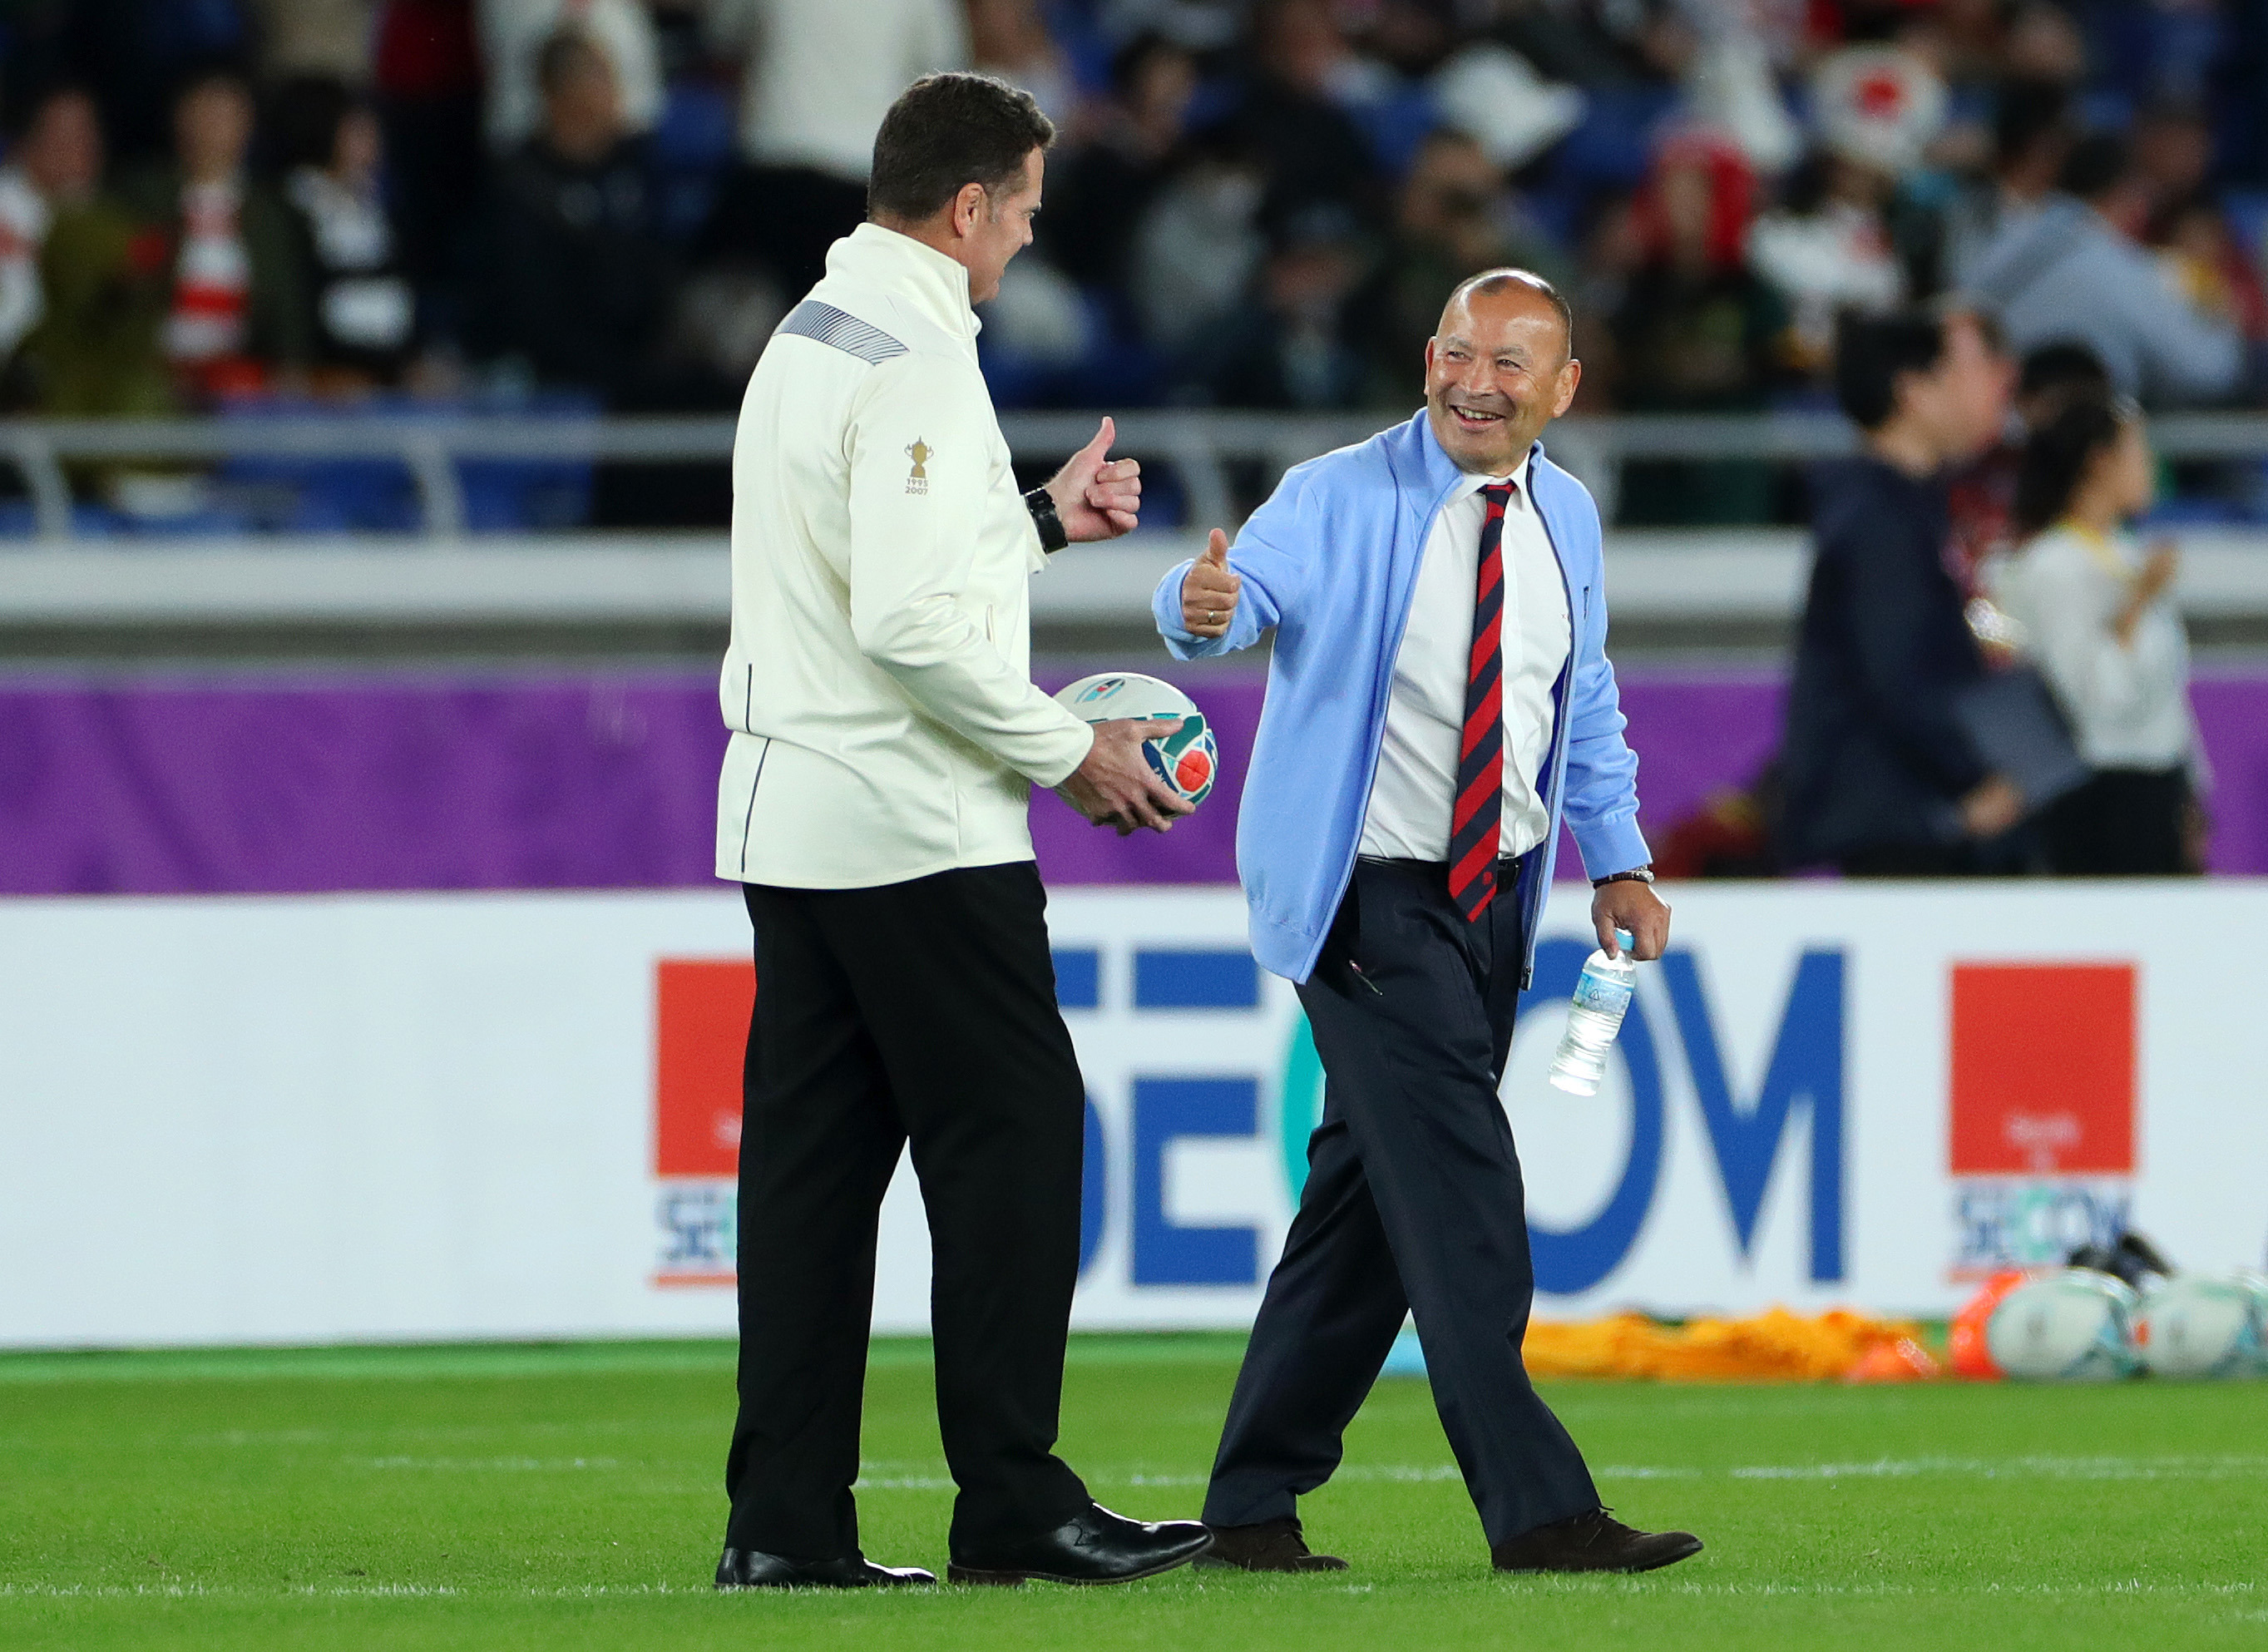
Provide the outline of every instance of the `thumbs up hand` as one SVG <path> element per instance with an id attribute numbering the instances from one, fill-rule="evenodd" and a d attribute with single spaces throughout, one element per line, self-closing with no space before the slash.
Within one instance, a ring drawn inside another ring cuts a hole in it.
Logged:
<path id="1" fill-rule="evenodd" d="M 1239 599 L 1241 578 L 1229 567 L 1227 536 L 1218 528 L 1211 531 L 1206 549 L 1192 565 L 1182 586 L 1182 629 L 1192 635 L 1210 638 L 1227 634 Z"/>

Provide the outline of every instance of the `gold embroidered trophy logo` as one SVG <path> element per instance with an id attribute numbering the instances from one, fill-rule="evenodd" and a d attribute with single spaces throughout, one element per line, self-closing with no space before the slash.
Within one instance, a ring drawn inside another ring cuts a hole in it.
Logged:
<path id="1" fill-rule="evenodd" d="M 934 455 L 934 450 L 918 438 L 905 449 L 912 462 L 905 490 L 909 495 L 923 495 L 928 491 L 928 481 L 925 469 L 926 461 Z"/>

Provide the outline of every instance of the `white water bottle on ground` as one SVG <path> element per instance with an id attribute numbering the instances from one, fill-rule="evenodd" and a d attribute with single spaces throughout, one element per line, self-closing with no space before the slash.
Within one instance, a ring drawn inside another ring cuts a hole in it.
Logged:
<path id="1" fill-rule="evenodd" d="M 1610 958 L 1603 948 L 1594 951 L 1584 964 L 1575 987 L 1567 1029 L 1550 1068 L 1550 1082 L 1555 1087 L 1580 1095 L 1595 1095 L 1602 1080 L 1607 1053 L 1617 1035 L 1634 991 L 1636 969 L 1631 933 L 1618 929 L 1615 932 L 1621 955 Z"/>

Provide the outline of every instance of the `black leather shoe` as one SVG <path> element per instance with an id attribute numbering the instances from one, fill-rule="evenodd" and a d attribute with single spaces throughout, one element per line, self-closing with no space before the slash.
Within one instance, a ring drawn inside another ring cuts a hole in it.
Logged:
<path id="1" fill-rule="evenodd" d="M 954 1583 L 1015 1585 L 1029 1579 L 1073 1584 L 1113 1584 L 1152 1576 L 1189 1562 L 1211 1546 L 1212 1536 L 1197 1522 L 1142 1523 L 1124 1518 L 1094 1503 L 1055 1530 L 989 1554 L 954 1558 L 946 1579 Z"/>
<path id="2" fill-rule="evenodd" d="M 1697 1536 L 1681 1531 L 1650 1533 L 1638 1530 L 1611 1518 L 1610 1510 L 1601 1508 L 1526 1531 L 1491 1546 L 1491 1559 L 1495 1569 L 1512 1572 L 1644 1572 L 1671 1565 L 1701 1552 L 1704 1545 Z"/>
<path id="3" fill-rule="evenodd" d="M 919 1568 L 888 1568 L 869 1561 L 861 1554 L 826 1560 L 795 1561 L 765 1552 L 725 1548 L 716 1572 L 715 1587 L 720 1590 L 753 1588 L 830 1588 L 842 1589 L 936 1584 L 934 1574 Z"/>
<path id="4" fill-rule="evenodd" d="M 1214 1546 L 1194 1562 L 1200 1567 L 1284 1573 L 1347 1571 L 1347 1561 L 1336 1556 L 1313 1552 L 1305 1543 L 1301 1522 L 1294 1516 L 1239 1526 L 1208 1525 Z"/>

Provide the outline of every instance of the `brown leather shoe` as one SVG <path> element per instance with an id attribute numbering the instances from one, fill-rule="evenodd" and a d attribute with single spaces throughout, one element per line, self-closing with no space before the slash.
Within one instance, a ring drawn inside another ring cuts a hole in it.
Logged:
<path id="1" fill-rule="evenodd" d="M 1512 1572 L 1597 1572 L 1638 1573 L 1668 1566 L 1699 1552 L 1704 1546 L 1699 1538 L 1683 1531 L 1642 1532 L 1611 1518 L 1610 1510 L 1601 1508 L 1531 1530 L 1492 1545 L 1491 1557 L 1495 1569 Z"/>
<path id="2" fill-rule="evenodd" d="M 1194 1563 L 1200 1567 L 1219 1568 L 1233 1567 L 1249 1571 L 1289 1573 L 1344 1571 L 1349 1564 L 1337 1556 L 1311 1552 L 1304 1540 L 1301 1522 L 1294 1516 L 1246 1525 L 1208 1527 L 1213 1538 L 1213 1547 Z"/>

